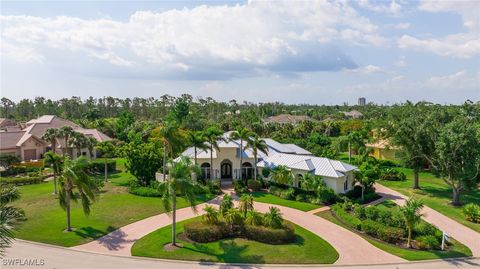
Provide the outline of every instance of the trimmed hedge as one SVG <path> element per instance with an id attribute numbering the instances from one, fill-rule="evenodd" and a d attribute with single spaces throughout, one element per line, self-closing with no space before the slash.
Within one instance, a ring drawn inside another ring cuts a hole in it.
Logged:
<path id="1" fill-rule="evenodd" d="M 44 179 L 44 177 L 1 177 L 0 180 L 0 185 L 14 185 L 18 186 L 23 185 L 35 184 L 42 183 Z"/>
<path id="2" fill-rule="evenodd" d="M 404 173 L 391 168 L 387 168 L 389 169 L 383 169 L 380 178 L 381 180 L 392 181 L 404 181 L 406 180 L 406 176 Z"/>
<path id="3" fill-rule="evenodd" d="M 89 167 L 93 172 L 100 173 L 104 173 L 105 169 L 105 161 L 102 159 L 98 160 L 94 160 L 90 161 Z M 108 173 L 115 172 L 116 170 L 116 160 L 114 159 L 111 159 L 107 160 L 107 169 Z"/>
<path id="4" fill-rule="evenodd" d="M 480 223 L 480 205 L 472 203 L 469 203 L 463 207 L 463 213 L 465 217 L 465 219 L 471 222 L 478 223 Z"/>
<path id="5" fill-rule="evenodd" d="M 254 191 L 258 191 L 262 189 L 262 182 L 258 180 L 248 180 L 248 188 Z"/>
<path id="6" fill-rule="evenodd" d="M 415 238 L 416 243 L 416 247 L 419 249 L 426 250 L 433 249 L 437 250 L 441 249 L 441 244 L 439 240 L 434 236 L 430 235 L 426 235 L 428 236 L 422 236 Z"/>
<path id="7" fill-rule="evenodd" d="M 222 239 L 239 237 L 264 243 L 271 244 L 284 244 L 293 242 L 295 239 L 295 230 L 293 224 L 285 224 L 283 228 L 275 229 L 262 226 L 244 225 L 234 225 L 233 229 L 223 221 L 215 225 L 210 225 L 200 221 L 185 224 L 184 229 L 184 233 L 190 240 L 201 243 L 205 243 L 217 241 Z"/>

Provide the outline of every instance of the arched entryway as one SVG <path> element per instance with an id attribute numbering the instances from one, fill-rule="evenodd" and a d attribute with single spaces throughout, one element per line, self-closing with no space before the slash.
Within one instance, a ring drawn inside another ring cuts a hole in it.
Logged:
<path id="1" fill-rule="evenodd" d="M 303 183 L 304 179 L 302 174 L 297 174 L 296 177 L 296 186 L 297 188 L 301 188 Z"/>
<path id="2" fill-rule="evenodd" d="M 220 172 L 221 179 L 232 179 L 232 163 L 230 160 L 226 159 L 221 162 L 221 174 Z"/>
<path id="3" fill-rule="evenodd" d="M 204 179 L 209 179 L 211 178 L 210 171 L 211 171 L 210 167 L 210 163 L 202 163 L 200 167 L 201 167 L 202 177 Z"/>
<path id="4" fill-rule="evenodd" d="M 253 178 L 253 168 L 251 163 L 249 162 L 244 162 L 242 166 L 242 178 L 248 180 Z"/>

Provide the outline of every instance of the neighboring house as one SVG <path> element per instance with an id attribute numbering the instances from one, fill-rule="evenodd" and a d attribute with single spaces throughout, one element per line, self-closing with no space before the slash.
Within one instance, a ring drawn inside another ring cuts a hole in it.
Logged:
<path id="1" fill-rule="evenodd" d="M 326 184 L 330 187 L 337 193 L 343 193 L 352 189 L 352 185 L 354 180 L 353 173 L 356 167 L 337 161 L 313 156 L 310 152 L 294 144 L 283 144 L 268 138 L 264 138 L 268 148 L 267 155 L 259 151 L 257 157 L 259 173 L 266 167 L 271 168 L 281 165 L 287 166 L 292 172 L 296 179 L 294 185 L 300 188 L 304 175 L 307 173 L 318 175 L 325 179 Z M 227 132 L 223 136 L 228 142 L 222 140 L 218 140 L 219 150 L 213 149 L 213 171 L 211 176 L 210 161 L 210 150 L 203 150 L 197 149 L 197 163 L 200 167 L 202 171 L 202 177 L 206 179 L 220 179 L 223 181 L 239 180 L 241 172 L 243 179 L 250 179 L 253 177 L 254 161 L 254 155 L 252 150 L 248 148 L 240 151 L 240 140 L 232 140 L 228 139 L 231 132 Z M 194 160 L 194 148 L 190 147 L 180 155 Z M 243 170 L 240 169 L 240 154 L 243 154 Z M 243 147 L 245 148 L 246 142 L 244 141 Z M 302 161 L 306 165 L 300 165 Z"/>
<path id="2" fill-rule="evenodd" d="M 281 115 L 272 116 L 265 119 L 264 120 L 265 123 L 272 123 L 287 124 L 291 124 L 295 125 L 300 123 L 304 121 L 313 121 L 311 120 L 313 119 L 308 116 L 304 115 L 302 115 L 301 115 L 279 114 Z"/>
<path id="3" fill-rule="evenodd" d="M 51 146 L 48 141 L 44 141 L 41 139 L 46 130 L 50 128 L 60 128 L 64 126 L 71 126 L 74 131 L 93 137 L 99 142 L 111 140 L 112 139 L 95 129 L 85 129 L 72 122 L 53 115 L 45 115 L 35 119 L 28 121 L 24 129 L 8 129 L 0 132 L 0 154 L 13 154 L 17 156 L 23 161 L 37 160 L 42 158 L 43 154 L 49 150 Z M 78 150 L 69 145 L 66 150 L 70 156 L 75 158 L 81 155 L 89 156 L 87 148 L 83 148 L 78 152 Z M 54 152 L 61 154 L 65 148 L 65 141 L 62 139 L 57 139 L 57 146 Z M 95 149 L 92 155 L 96 156 Z"/>
<path id="4" fill-rule="evenodd" d="M 12 119 L 2 118 L 0 118 L 0 130 L 6 129 L 8 127 L 12 127 L 17 125 L 16 121 Z"/>
<path id="5" fill-rule="evenodd" d="M 360 112 L 356 110 L 354 110 L 347 112 L 343 112 L 346 117 L 348 117 L 356 119 L 363 117 L 363 114 Z"/>
<path id="6" fill-rule="evenodd" d="M 373 150 L 371 154 L 369 154 L 377 159 L 386 160 L 397 160 L 400 158 L 399 155 L 400 151 L 398 147 L 391 145 L 387 139 L 381 139 L 374 143 L 369 144 L 365 144 L 367 148 L 372 148 Z"/>

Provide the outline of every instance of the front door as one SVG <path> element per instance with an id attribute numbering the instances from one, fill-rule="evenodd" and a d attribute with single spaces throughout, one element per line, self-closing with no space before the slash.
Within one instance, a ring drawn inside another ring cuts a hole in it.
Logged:
<path id="1" fill-rule="evenodd" d="M 229 163 L 222 163 L 221 166 L 221 178 L 223 179 L 227 179 L 232 178 L 232 165 Z"/>
<path id="2" fill-rule="evenodd" d="M 37 159 L 36 156 L 36 149 L 27 149 L 29 150 L 24 150 L 24 160 L 28 161 Z"/>

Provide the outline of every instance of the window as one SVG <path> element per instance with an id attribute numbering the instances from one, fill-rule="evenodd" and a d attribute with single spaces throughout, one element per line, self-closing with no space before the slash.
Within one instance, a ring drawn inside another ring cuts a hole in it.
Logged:
<path id="1" fill-rule="evenodd" d="M 344 183 L 344 191 L 347 191 L 348 189 L 348 178 L 347 178 Z"/>

